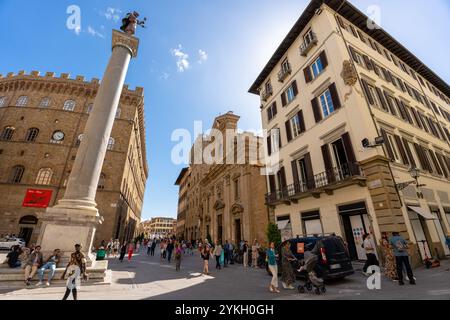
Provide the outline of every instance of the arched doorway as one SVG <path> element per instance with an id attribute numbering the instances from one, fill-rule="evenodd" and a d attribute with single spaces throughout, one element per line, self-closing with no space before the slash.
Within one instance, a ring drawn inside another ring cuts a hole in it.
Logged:
<path id="1" fill-rule="evenodd" d="M 38 222 L 38 220 L 35 216 L 29 215 L 25 216 L 23 216 L 19 221 L 20 232 L 19 233 L 19 238 L 22 238 L 25 242 L 27 246 L 28 244 L 31 239 L 34 229 Z"/>

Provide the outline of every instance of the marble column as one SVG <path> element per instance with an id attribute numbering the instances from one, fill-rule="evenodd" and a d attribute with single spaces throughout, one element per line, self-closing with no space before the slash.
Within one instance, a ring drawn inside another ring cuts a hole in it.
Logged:
<path id="1" fill-rule="evenodd" d="M 129 64 L 132 57 L 136 57 L 139 43 L 139 39 L 113 29 L 112 42 L 112 53 L 94 102 L 93 108 L 86 125 L 83 138 L 75 159 L 64 196 L 54 207 L 48 208 L 41 218 L 42 222 L 38 243 L 41 244 L 43 253 L 50 253 L 53 249 L 58 248 L 62 250 L 66 259 L 74 249 L 74 243 L 82 243 L 84 253 L 90 253 L 97 225 L 102 223 L 103 219 L 98 211 L 95 199 L 99 180 L 109 141 Z"/>

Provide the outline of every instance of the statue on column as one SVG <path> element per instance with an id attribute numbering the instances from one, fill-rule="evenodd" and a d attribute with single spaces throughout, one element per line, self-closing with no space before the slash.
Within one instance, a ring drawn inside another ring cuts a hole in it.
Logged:
<path id="1" fill-rule="evenodd" d="M 136 31 L 138 25 L 144 28 L 145 28 L 145 24 L 147 20 L 147 17 L 142 20 L 138 20 L 139 14 L 139 13 L 135 11 L 132 13 L 127 13 L 126 17 L 122 20 L 122 26 L 119 28 L 124 32 L 129 35 L 133 35 L 137 32 Z"/>

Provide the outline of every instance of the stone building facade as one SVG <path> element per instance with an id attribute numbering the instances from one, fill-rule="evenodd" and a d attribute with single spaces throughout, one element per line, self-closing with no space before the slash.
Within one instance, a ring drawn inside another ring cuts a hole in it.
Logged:
<path id="1" fill-rule="evenodd" d="M 209 234 L 213 241 L 230 241 L 237 244 L 240 240 L 246 240 L 250 242 L 256 239 L 263 244 L 267 242 L 266 235 L 268 220 L 268 212 L 264 202 L 264 195 L 267 191 L 265 177 L 261 171 L 262 166 L 259 162 L 251 163 L 248 151 L 253 148 L 259 149 L 262 145 L 262 139 L 249 133 L 237 133 L 239 117 L 230 112 L 215 118 L 212 128 L 222 132 L 224 139 L 221 147 L 224 157 L 223 162 L 210 163 L 204 161 L 196 162 L 193 155 L 197 145 L 202 145 L 201 151 L 209 145 L 210 137 L 198 138 L 192 149 L 190 167 L 181 171 L 176 183 L 180 188 L 179 217 L 183 215 L 185 221 L 182 227 L 178 228 L 178 235 L 188 240 L 205 239 Z M 229 141 L 233 147 L 231 151 L 233 155 L 234 163 L 228 163 L 225 159 L 227 155 L 227 140 L 226 129 L 234 133 L 233 141 Z M 237 161 L 237 154 L 245 154 L 243 163 Z M 241 145 L 236 144 L 239 139 L 244 139 Z M 255 143 L 252 147 L 252 138 Z"/>
<path id="2" fill-rule="evenodd" d="M 145 235 L 150 238 L 156 238 L 154 237 L 160 238 L 169 237 L 175 235 L 176 231 L 177 220 L 173 218 L 165 217 L 155 217 L 141 223 Z"/>
<path id="3" fill-rule="evenodd" d="M 366 259 L 361 246 L 363 233 L 372 233 L 377 244 L 384 233 L 399 232 L 413 243 L 411 251 L 416 264 L 427 256 L 444 257 L 450 253 L 445 244 L 445 235 L 450 229 L 450 86 L 381 28 L 368 29 L 369 18 L 347 1 L 323 0 L 312 0 L 251 87 L 250 92 L 261 96 L 261 113 L 263 128 L 269 130 L 267 141 L 267 155 L 278 155 L 278 169 L 267 179 L 270 189 L 266 201 L 280 228 L 290 230 L 290 235 L 318 233 L 335 233 L 342 236 L 348 243 L 351 256 L 356 259 Z M 420 174 L 417 185 L 415 179 L 417 171 L 411 169 L 418 169 Z"/>
<path id="4" fill-rule="evenodd" d="M 42 76 L 36 70 L 27 75 L 22 71 L 16 75 L 12 73 L 0 78 L 0 192 L 2 199 L 0 206 L 0 235 L 13 234 L 22 236 L 30 243 L 35 243 L 39 233 L 39 215 L 45 211 L 45 207 L 54 205 L 63 197 L 66 185 L 79 145 L 83 138 L 83 131 L 100 84 L 97 78 L 87 83 L 81 75 L 71 80 L 68 74 L 62 74 L 58 79 L 51 71 Z M 104 222 L 98 227 L 94 241 L 95 246 L 102 240 L 117 238 L 123 241 L 132 239 L 140 219 L 148 171 L 146 156 L 143 89 L 138 87 L 134 91 L 124 86 L 101 175 L 96 200 L 100 214 L 104 217 Z M 49 193 L 49 202 L 31 198 L 31 203 L 24 203 L 26 195 L 30 196 L 30 189 Z"/>

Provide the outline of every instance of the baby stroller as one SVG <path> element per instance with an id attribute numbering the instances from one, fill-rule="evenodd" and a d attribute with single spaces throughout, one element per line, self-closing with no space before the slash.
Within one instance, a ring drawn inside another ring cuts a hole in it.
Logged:
<path id="1" fill-rule="evenodd" d="M 304 276 L 304 283 L 301 283 L 298 287 L 298 292 L 302 294 L 309 290 L 309 292 L 313 291 L 318 295 L 326 293 L 326 288 L 323 279 L 319 278 L 314 270 L 318 260 L 318 256 L 310 251 L 304 252 L 304 259 L 300 263 L 300 269 L 298 270 L 301 275 Z"/>

